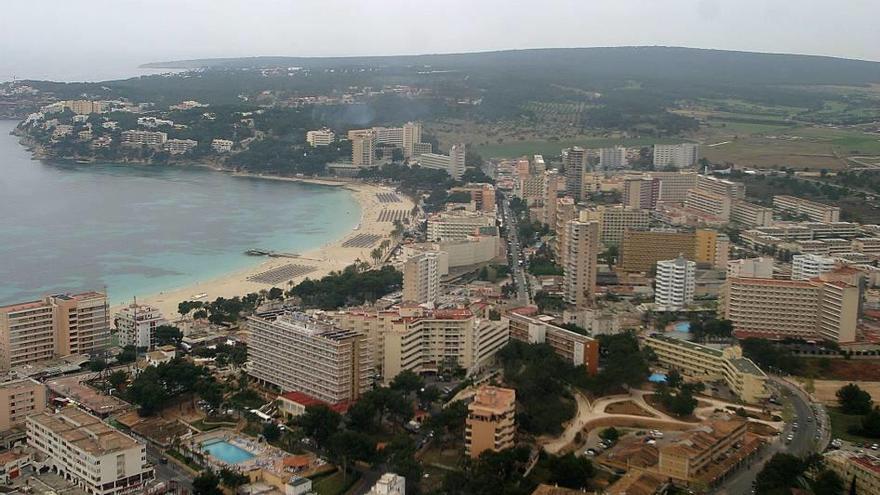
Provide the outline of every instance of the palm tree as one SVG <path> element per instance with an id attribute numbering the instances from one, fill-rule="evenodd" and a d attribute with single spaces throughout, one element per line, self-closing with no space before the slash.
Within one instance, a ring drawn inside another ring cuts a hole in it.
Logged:
<path id="1" fill-rule="evenodd" d="M 374 263 L 378 265 L 378 264 L 381 259 L 383 254 L 381 249 L 377 247 L 378 248 L 374 248 L 371 252 L 371 258 L 373 259 Z"/>

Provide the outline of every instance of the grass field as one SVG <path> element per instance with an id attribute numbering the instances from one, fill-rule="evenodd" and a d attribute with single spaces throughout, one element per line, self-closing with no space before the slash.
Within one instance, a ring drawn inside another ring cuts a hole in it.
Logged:
<path id="1" fill-rule="evenodd" d="M 873 443 L 878 440 L 872 439 L 851 434 L 847 431 L 851 427 L 860 425 L 861 420 L 861 416 L 843 414 L 838 408 L 826 408 L 831 422 L 832 430 L 832 437 L 851 442 L 864 442 Z"/>
<path id="2" fill-rule="evenodd" d="M 509 158 L 537 154 L 552 156 L 559 155 L 562 149 L 577 146 L 588 148 L 596 148 L 622 145 L 631 147 L 678 143 L 688 141 L 687 139 L 659 139 L 652 138 L 624 139 L 593 137 L 583 137 L 585 138 L 558 140 L 531 140 L 515 141 L 478 145 L 474 149 L 485 158 Z"/>
<path id="3" fill-rule="evenodd" d="M 313 490 L 319 495 L 340 495 L 344 493 L 358 480 L 360 475 L 355 470 L 349 470 L 347 477 L 343 477 L 343 471 L 339 470 L 331 474 L 317 479 L 313 482 Z"/>

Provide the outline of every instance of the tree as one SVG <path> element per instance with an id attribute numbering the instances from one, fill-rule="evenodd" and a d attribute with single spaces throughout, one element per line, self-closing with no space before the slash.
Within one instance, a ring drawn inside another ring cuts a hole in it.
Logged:
<path id="1" fill-rule="evenodd" d="M 155 328 L 155 335 L 158 346 L 167 345 L 172 345 L 177 346 L 182 341 L 183 335 L 182 331 L 177 327 L 170 325 L 161 325 Z"/>
<path id="2" fill-rule="evenodd" d="M 803 473 L 806 468 L 806 466 L 802 459 L 792 455 L 783 453 L 777 453 L 767 462 L 761 472 L 757 475 L 755 488 L 758 495 L 781 493 L 787 493 L 787 490 L 797 485 L 797 481 Z"/>
<path id="3" fill-rule="evenodd" d="M 205 470 L 200 473 L 193 481 L 193 495 L 222 495 L 223 493 L 219 486 L 220 479 L 218 477 L 213 471 Z"/>
<path id="4" fill-rule="evenodd" d="M 118 390 L 122 388 L 124 384 L 126 384 L 128 380 L 129 376 L 127 372 L 123 370 L 116 370 L 109 375 L 107 379 L 108 383 L 114 388 Z"/>
<path id="5" fill-rule="evenodd" d="M 852 433 L 873 438 L 880 438 L 880 408 L 874 407 L 870 412 L 863 417 L 859 428 L 855 428 L 854 431 L 849 431 Z"/>
<path id="6" fill-rule="evenodd" d="M 666 383 L 669 387 L 674 388 L 678 388 L 682 383 L 682 377 L 680 372 L 676 369 L 672 369 L 667 375 L 666 379 Z"/>
<path id="7" fill-rule="evenodd" d="M 130 345 L 123 347 L 122 352 L 116 356 L 117 363 L 122 364 L 126 364 L 131 363 L 136 361 L 137 357 L 137 350 L 135 346 Z"/>
<path id="8" fill-rule="evenodd" d="M 816 494 L 829 495 L 840 495 L 844 489 L 844 482 L 834 471 L 827 469 L 823 469 L 816 477 L 812 485 L 813 492 Z"/>
<path id="9" fill-rule="evenodd" d="M 279 439 L 281 435 L 281 430 L 275 423 L 269 422 L 264 424 L 262 430 L 262 434 L 266 441 L 271 443 Z"/>
<path id="10" fill-rule="evenodd" d="M 576 457 L 572 452 L 560 457 L 550 456 L 548 464 L 548 469 L 550 473 L 549 481 L 560 486 L 577 490 L 581 489 L 587 486 L 590 480 L 595 474 L 595 470 L 590 461 L 583 457 Z"/>
<path id="11" fill-rule="evenodd" d="M 321 404 L 317 405 L 310 405 L 305 408 L 304 414 L 299 417 L 297 422 L 308 436 L 313 438 L 318 445 L 324 446 L 327 441 L 338 429 L 342 418 L 339 413 L 335 412 L 325 405 Z"/>
<path id="12" fill-rule="evenodd" d="M 98 372 L 102 371 L 107 368 L 107 363 L 104 359 L 100 358 L 93 358 L 88 364 L 90 371 L 94 372 Z"/>
<path id="13" fill-rule="evenodd" d="M 856 384 L 851 383 L 839 389 L 836 393 L 837 399 L 843 413 L 847 414 L 858 415 L 868 414 L 872 409 L 873 404 L 872 399 L 869 393 L 863 390 Z"/>
<path id="14" fill-rule="evenodd" d="M 342 467 L 344 477 L 347 477 L 348 469 L 354 461 L 361 461 L 369 463 L 373 461 L 376 453 L 376 443 L 367 435 L 359 432 L 343 430 L 335 433 L 329 440 L 329 449 L 331 457 Z"/>
<path id="15" fill-rule="evenodd" d="M 203 384 L 199 388 L 199 395 L 207 404 L 210 408 L 215 410 L 219 409 L 224 399 L 223 390 L 221 385 L 212 380 L 205 380 Z"/>
<path id="16" fill-rule="evenodd" d="M 416 373 L 410 370 L 404 370 L 394 377 L 390 385 L 391 390 L 398 390 L 407 394 L 418 391 L 423 387 L 424 383 L 423 379 Z"/>
<path id="17" fill-rule="evenodd" d="M 612 426 L 601 431 L 599 435 L 603 440 L 607 440 L 611 442 L 616 442 L 620 436 L 618 430 Z"/>
<path id="18" fill-rule="evenodd" d="M 283 298 L 284 297 L 284 293 L 283 289 L 276 287 L 272 287 L 268 292 L 268 299 L 273 300 L 279 300 Z"/>
<path id="19" fill-rule="evenodd" d="M 383 254 L 381 249 L 377 247 L 377 248 L 372 249 L 370 255 L 374 262 L 374 264 L 378 264 L 381 259 Z"/>
<path id="20" fill-rule="evenodd" d="M 246 484 L 249 482 L 249 478 L 243 474 L 225 467 L 220 470 L 219 477 L 223 485 L 233 489 Z"/>

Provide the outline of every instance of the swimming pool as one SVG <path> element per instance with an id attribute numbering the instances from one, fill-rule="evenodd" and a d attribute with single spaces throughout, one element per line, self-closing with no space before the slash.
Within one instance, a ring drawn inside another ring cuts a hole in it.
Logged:
<path id="1" fill-rule="evenodd" d="M 648 380 L 653 383 L 664 383 L 667 381 L 667 377 L 665 374 L 661 373 L 652 373 L 649 378 Z"/>
<path id="2" fill-rule="evenodd" d="M 690 322 L 679 322 L 673 325 L 676 332 L 688 333 L 690 330 Z"/>
<path id="3" fill-rule="evenodd" d="M 203 451 L 220 460 L 228 464 L 236 464 L 246 461 L 255 457 L 255 455 L 224 440 L 211 440 L 201 445 Z"/>

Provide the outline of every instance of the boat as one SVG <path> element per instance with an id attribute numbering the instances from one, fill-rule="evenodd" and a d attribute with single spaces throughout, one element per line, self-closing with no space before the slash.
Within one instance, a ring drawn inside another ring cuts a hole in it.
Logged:
<path id="1" fill-rule="evenodd" d="M 268 251 L 257 249 L 250 249 L 246 251 L 245 250 L 245 254 L 251 256 L 266 256 L 272 254 Z"/>

